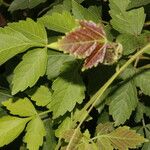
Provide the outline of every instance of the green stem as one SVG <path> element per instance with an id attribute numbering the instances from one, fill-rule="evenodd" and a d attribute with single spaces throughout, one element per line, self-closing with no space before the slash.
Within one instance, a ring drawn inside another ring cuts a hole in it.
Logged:
<path id="1" fill-rule="evenodd" d="M 88 113 L 85 114 L 81 119 L 79 124 L 75 130 L 74 133 L 71 138 L 66 149 L 66 150 L 70 150 L 70 148 L 75 137 L 77 133 L 80 128 L 80 127 L 88 115 L 89 113 L 95 105 L 99 99 L 99 103 L 101 103 L 104 101 L 100 100 L 100 99 L 102 95 L 115 79 L 125 70 L 128 66 L 129 65 L 139 56 L 145 52 L 146 50 L 150 49 L 150 44 L 149 44 L 147 45 L 131 57 L 117 72 L 105 83 L 103 87 L 99 89 L 96 93 L 85 106 L 82 110 L 84 110 L 80 112 L 82 113 L 83 112 L 89 108 Z"/>
<path id="2" fill-rule="evenodd" d="M 45 47 L 57 50 L 59 50 L 58 42 L 54 42 L 49 44 Z"/>
<path id="3" fill-rule="evenodd" d="M 37 115 L 42 116 L 51 112 L 52 111 L 48 110 L 43 112 L 42 112 Z"/>

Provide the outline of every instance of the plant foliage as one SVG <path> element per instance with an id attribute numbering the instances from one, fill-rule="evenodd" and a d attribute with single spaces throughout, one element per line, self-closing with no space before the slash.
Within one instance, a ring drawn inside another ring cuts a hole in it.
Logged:
<path id="1" fill-rule="evenodd" d="M 0 26 L 5 18 L 7 25 L 0 28 L 0 146 L 2 149 L 29 150 L 96 150 L 111 150 L 116 149 L 121 150 L 136 149 L 149 150 L 150 146 L 150 105 L 149 101 L 150 97 L 150 43 L 150 2 L 146 0 L 103 0 L 99 1 L 81 0 L 55 0 L 51 1 L 45 0 L 18 0 L 10 1 L 0 0 L 0 8 L 4 14 L 4 18 L 0 20 Z"/>

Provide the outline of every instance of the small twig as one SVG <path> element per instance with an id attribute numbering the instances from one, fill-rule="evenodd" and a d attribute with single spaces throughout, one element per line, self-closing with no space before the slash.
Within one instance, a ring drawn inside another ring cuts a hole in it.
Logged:
<path id="1" fill-rule="evenodd" d="M 140 57 L 137 57 L 135 61 L 134 66 L 136 68 L 140 59 Z"/>

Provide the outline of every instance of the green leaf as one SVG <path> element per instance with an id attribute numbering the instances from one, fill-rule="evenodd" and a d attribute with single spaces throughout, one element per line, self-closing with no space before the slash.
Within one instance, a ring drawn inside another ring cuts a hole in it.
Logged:
<path id="1" fill-rule="evenodd" d="M 71 129 L 72 127 L 72 119 L 70 117 L 66 117 L 63 121 L 59 126 L 58 129 L 55 130 L 55 133 L 56 137 L 63 138 L 63 135 L 66 131 Z"/>
<path id="2" fill-rule="evenodd" d="M 88 130 L 86 128 L 85 132 L 84 132 L 79 144 L 77 147 L 78 147 L 78 150 L 98 150 L 98 148 L 96 144 L 97 143 L 92 142 L 88 142 L 91 140 L 90 137 L 91 136 Z"/>
<path id="3" fill-rule="evenodd" d="M 138 36 L 136 36 L 129 34 L 120 34 L 117 38 L 117 42 L 121 43 L 123 47 L 123 53 L 124 55 L 128 55 L 132 53 L 137 50 L 138 50 L 143 47 L 149 42 L 148 39 L 150 36 L 150 32 L 147 32 L 147 31 L 143 33 Z M 148 52 L 149 51 L 145 52 L 148 53 Z"/>
<path id="4" fill-rule="evenodd" d="M 53 82 L 52 88 L 54 91 L 53 95 L 52 96 L 52 100 L 48 107 L 52 112 L 53 110 L 53 117 L 56 118 L 63 115 L 64 114 L 68 111 L 72 111 L 76 104 L 77 103 L 82 103 L 83 100 L 85 96 L 84 91 L 85 91 L 85 87 L 83 83 L 82 79 L 78 72 L 78 64 L 76 63 L 72 64 L 68 64 L 68 68 L 66 68 L 67 71 L 65 72 L 60 76 Z"/>
<path id="5" fill-rule="evenodd" d="M 131 0 L 127 8 L 130 9 L 143 6 L 149 4 L 150 4 L 150 1 L 148 0 Z"/>
<path id="6" fill-rule="evenodd" d="M 137 69 L 134 67 L 132 66 L 134 65 L 129 65 L 120 75 L 119 77 L 123 79 L 123 80 L 127 80 L 131 79 L 129 80 L 134 79 L 134 77 L 135 77 L 137 73 Z M 124 64 L 124 61 L 122 61 L 121 64 Z"/>
<path id="7" fill-rule="evenodd" d="M 27 148 L 30 150 L 39 150 L 39 147 L 42 146 L 43 142 L 43 138 L 46 134 L 45 128 L 43 123 L 41 119 L 40 120 L 39 116 L 36 117 L 29 122 L 26 129 L 27 132 L 23 140 L 26 144 L 27 142 Z"/>
<path id="8" fill-rule="evenodd" d="M 7 114 L 7 112 L 2 108 L 2 104 L 1 103 L 12 97 L 10 93 L 11 92 L 5 89 L 1 89 L 0 87 L 0 117 L 1 117 Z"/>
<path id="9" fill-rule="evenodd" d="M 129 34 L 122 34 L 117 37 L 117 41 L 122 44 L 123 48 L 123 53 L 124 55 L 128 55 L 132 53 L 136 50 L 140 48 L 140 43 L 137 36 L 136 36 Z"/>
<path id="10" fill-rule="evenodd" d="M 100 17 L 101 19 L 100 15 L 100 11 L 98 14 L 97 11 L 98 7 L 94 6 L 89 7 L 88 9 L 83 7 L 83 6 L 76 2 L 77 1 L 72 0 L 72 10 L 73 14 L 75 17 L 76 18 L 80 20 L 84 20 L 83 19 L 91 21 L 91 20 L 97 23 L 101 22 L 100 21 Z"/>
<path id="11" fill-rule="evenodd" d="M 66 64 L 64 63 L 75 60 L 75 58 L 73 56 L 67 55 L 63 53 L 51 51 L 48 51 L 48 62 L 46 76 L 47 74 L 48 79 L 56 78 L 61 72 L 61 68 Z"/>
<path id="12" fill-rule="evenodd" d="M 98 124 L 96 128 L 96 134 L 99 135 L 103 134 L 107 134 L 113 131 L 114 130 L 113 123 L 111 122 L 107 122 L 103 124 L 102 123 Z"/>
<path id="13" fill-rule="evenodd" d="M 124 127 L 120 127 L 108 134 L 105 134 L 99 135 L 98 139 L 102 146 L 103 145 L 106 149 L 106 147 L 108 148 L 109 146 L 109 150 L 115 149 L 122 150 L 126 150 L 130 148 L 137 148 L 135 147 L 145 142 L 146 140 L 146 139 L 138 134 L 133 130 L 129 130 L 129 127 L 125 126 Z"/>
<path id="14" fill-rule="evenodd" d="M 37 106 L 46 106 L 49 102 L 50 104 L 50 102 L 52 98 L 52 94 L 48 88 L 49 87 L 44 86 L 40 86 L 36 91 L 31 97 L 32 100 L 35 101 Z"/>
<path id="15" fill-rule="evenodd" d="M 71 144 L 70 149 L 74 149 L 78 144 L 80 141 L 82 137 L 82 134 L 80 130 L 78 130 L 76 134 L 74 139 L 73 140 Z M 64 138 L 66 142 L 69 142 L 71 139 L 73 135 L 74 137 L 74 134 L 75 130 L 73 129 L 69 130 L 66 130 L 68 131 L 64 132 L 63 136 L 63 140 Z"/>
<path id="16" fill-rule="evenodd" d="M 1 107 L 1 102 L 7 100 L 7 99 L 12 97 L 9 91 L 5 89 L 1 89 L 0 87 L 0 105 Z"/>
<path id="17" fill-rule="evenodd" d="M 46 128 L 46 133 L 45 140 L 43 144 L 42 150 L 54 150 L 56 146 L 56 140 L 53 128 L 52 127 L 53 123 L 52 125 L 52 120 L 50 119 L 46 119 L 48 120 L 44 120 L 45 130 Z"/>
<path id="18" fill-rule="evenodd" d="M 19 9 L 24 9 L 29 8 L 29 9 L 33 8 L 41 3 L 43 3 L 47 1 L 45 0 L 14 0 L 11 4 L 8 10 L 12 12 Z"/>
<path id="19" fill-rule="evenodd" d="M 20 133 L 24 130 L 26 123 L 31 119 L 27 118 L 23 118 L 25 119 L 15 117 L 7 116 L 0 118 L 0 147 L 1 147 L 10 143 L 11 142 L 20 135 Z"/>
<path id="20" fill-rule="evenodd" d="M 135 110 L 136 107 L 138 103 L 137 93 L 136 88 L 132 81 L 129 82 L 125 83 L 124 83 L 119 86 L 117 86 L 117 90 L 116 88 L 112 93 L 112 94 L 109 98 L 111 101 L 109 105 L 109 112 L 112 116 L 115 121 L 115 126 L 117 126 L 124 123 L 130 116 L 133 110 Z"/>
<path id="21" fill-rule="evenodd" d="M 137 108 L 136 109 L 135 118 L 135 122 L 137 122 L 137 123 L 141 121 L 143 119 L 144 115 L 144 114 L 148 117 L 150 118 L 150 108 L 147 106 L 146 106 L 143 104 L 139 102 Z"/>
<path id="22" fill-rule="evenodd" d="M 28 86 L 31 87 L 36 83 L 40 76 L 43 76 L 45 74 L 47 63 L 47 50 L 46 48 L 42 49 L 41 48 L 37 48 L 27 52 L 23 57 L 23 59 L 15 69 L 12 83 L 13 85 L 12 89 L 12 93 L 13 95 L 20 91 L 24 91 Z"/>
<path id="23" fill-rule="evenodd" d="M 47 34 L 45 29 L 43 25 L 42 27 L 42 25 L 35 22 L 31 19 L 29 18 L 28 17 L 26 21 L 19 21 L 19 23 L 11 23 L 9 24 L 9 28 L 16 31 L 21 33 L 22 34 L 27 38 L 33 42 L 34 42 L 39 45 L 36 46 L 45 46 L 47 43 Z"/>
<path id="24" fill-rule="evenodd" d="M 6 62 L 6 61 L 14 56 L 19 53 L 26 51 L 28 48 L 37 46 L 42 47 L 40 46 L 45 46 L 47 43 L 47 37 L 46 32 L 43 26 L 34 22 L 33 20 L 29 19 L 25 20 L 27 21 L 21 21 L 17 23 L 10 23 L 4 28 L 0 28 L 0 38 L 1 36 L 0 43 L 0 65 Z"/>
<path id="25" fill-rule="evenodd" d="M 147 124 L 145 128 L 144 129 L 146 137 L 149 141 L 149 142 L 143 144 L 142 150 L 149 150 L 150 146 L 150 124 Z M 143 132 L 143 134 L 144 134 L 144 133 Z"/>
<path id="26" fill-rule="evenodd" d="M 138 75 L 136 75 L 136 77 L 134 79 L 136 86 L 140 88 L 145 95 L 149 95 L 150 97 L 150 70 L 145 70 L 141 72 L 140 71 Z"/>
<path id="27" fill-rule="evenodd" d="M 74 17 L 72 16 L 71 15 L 69 12 L 65 11 L 64 12 L 60 13 L 62 14 L 54 12 L 52 15 L 47 15 L 42 17 L 37 21 L 42 24 L 50 30 L 53 30 L 58 32 L 65 33 L 70 31 L 76 27 L 78 26 L 78 25 Z"/>
<path id="28" fill-rule="evenodd" d="M 130 11 L 126 11 L 126 9 L 130 1 L 128 0 L 121 1 L 119 0 L 110 0 L 110 5 L 109 3 L 110 9 L 110 14 L 112 18 L 111 23 L 114 28 L 115 29 L 121 33 L 125 33 L 135 35 L 139 35 L 141 32 L 144 24 L 145 18 L 144 10 L 143 8 L 135 9 Z"/>
<path id="29" fill-rule="evenodd" d="M 29 99 L 27 98 L 21 99 L 21 98 L 16 101 L 12 98 L 10 99 L 9 100 L 2 103 L 10 112 L 11 114 L 15 115 L 24 116 L 22 117 L 28 116 L 32 116 L 37 114 L 37 113 L 33 105 Z"/>
<path id="30" fill-rule="evenodd" d="M 53 8 L 48 11 L 45 15 L 53 15 L 51 14 L 55 12 L 58 13 L 62 13 L 64 11 L 68 11 L 69 13 L 72 7 L 71 0 L 64 0 L 62 4 L 58 4 L 53 6 Z"/>

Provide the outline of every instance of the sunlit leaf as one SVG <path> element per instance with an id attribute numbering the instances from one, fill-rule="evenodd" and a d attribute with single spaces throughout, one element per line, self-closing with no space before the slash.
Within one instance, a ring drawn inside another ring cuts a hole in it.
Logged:
<path id="1" fill-rule="evenodd" d="M 28 123 L 26 130 L 28 132 L 26 133 L 24 138 L 23 140 L 26 144 L 27 142 L 27 148 L 30 150 L 38 150 L 41 145 L 42 147 L 43 142 L 43 138 L 46 134 L 45 128 L 43 123 L 41 119 L 38 116 L 34 118 Z"/>
<path id="2" fill-rule="evenodd" d="M 26 118 L 22 119 L 22 118 L 13 117 L 9 116 L 5 116 L 1 118 L 0 119 L 0 147 L 1 147 L 10 143 L 11 142 L 20 135 L 20 133 L 24 130 L 26 123 L 31 119 Z"/>
<path id="3" fill-rule="evenodd" d="M 22 116 L 26 117 L 24 116 L 29 116 L 36 115 L 37 113 L 33 105 L 29 99 L 27 98 L 21 99 L 21 98 L 15 101 L 15 99 L 11 99 L 13 98 L 9 99 L 9 100 L 2 103 L 10 112 L 11 114 L 16 115 Z"/>
<path id="4" fill-rule="evenodd" d="M 13 86 L 12 89 L 12 93 L 13 95 L 20 91 L 22 91 L 26 89 L 27 87 L 31 87 L 37 82 L 40 77 L 44 75 L 46 71 L 47 61 L 47 49 L 45 48 L 38 48 L 27 52 L 23 57 L 23 59 L 15 69 L 14 72 L 14 74 L 12 82 Z"/>
<path id="5" fill-rule="evenodd" d="M 36 105 L 41 106 L 45 106 L 50 102 L 52 98 L 52 94 L 48 88 L 49 87 L 44 86 L 40 86 L 31 97 L 32 100 L 36 102 Z"/>
<path id="6" fill-rule="evenodd" d="M 106 147 L 110 149 L 111 150 L 114 148 L 115 149 L 122 150 L 126 150 L 130 148 L 137 148 L 135 147 L 147 141 L 146 139 L 138 134 L 133 130 L 130 130 L 129 127 L 125 126 L 124 127 L 120 127 L 111 132 L 112 133 L 107 134 L 103 134 L 99 135 L 98 140 L 98 141 L 102 146 L 103 144 L 104 149 L 106 150 Z"/>

